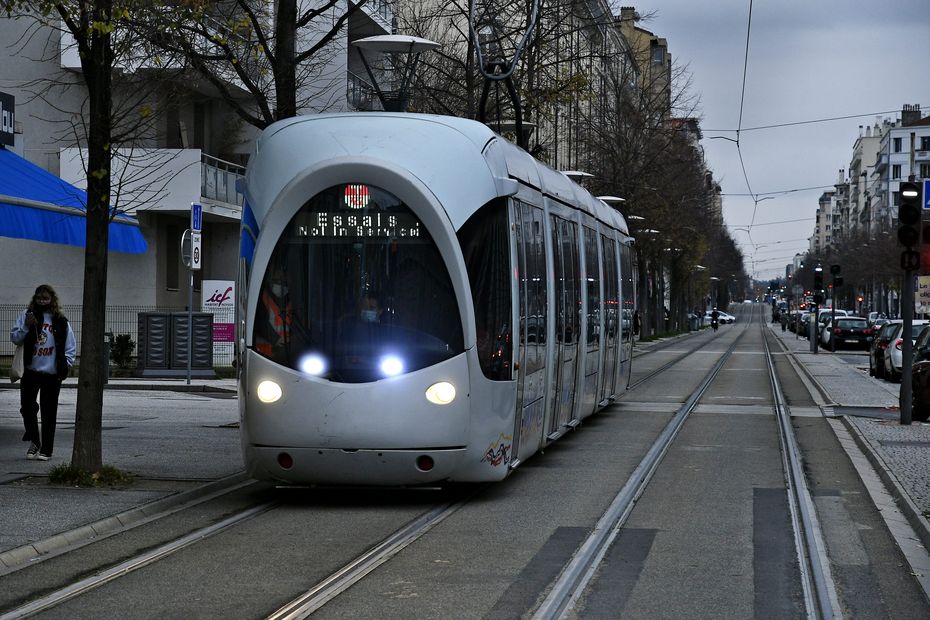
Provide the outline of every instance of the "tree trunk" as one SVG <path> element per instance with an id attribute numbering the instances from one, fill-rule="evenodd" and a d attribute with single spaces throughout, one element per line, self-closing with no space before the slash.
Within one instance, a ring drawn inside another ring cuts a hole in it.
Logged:
<path id="1" fill-rule="evenodd" d="M 297 116 L 297 86 L 295 61 L 296 39 L 297 5 L 296 0 L 276 0 L 277 9 L 275 17 L 275 49 L 274 64 L 272 69 L 275 77 L 276 115 L 275 121 Z"/>
<path id="2" fill-rule="evenodd" d="M 109 35 L 94 29 L 90 37 L 89 54 L 82 55 L 82 70 L 88 88 L 89 112 L 86 234 L 81 341 L 81 357 L 72 460 L 72 466 L 85 471 L 96 472 L 102 468 L 102 416 L 104 376 L 102 365 L 107 283 L 109 205 L 111 153 L 110 149 L 111 127 L 111 79 L 112 53 Z M 97 0 L 94 4 L 94 22 L 109 21 L 112 10 L 112 0 Z"/>

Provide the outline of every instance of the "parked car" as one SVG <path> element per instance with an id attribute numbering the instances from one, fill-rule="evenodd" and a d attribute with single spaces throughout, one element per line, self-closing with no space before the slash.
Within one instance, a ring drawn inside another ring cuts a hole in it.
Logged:
<path id="1" fill-rule="evenodd" d="M 885 377 L 889 380 L 895 382 L 900 381 L 901 377 L 903 361 L 903 341 L 902 337 L 903 325 L 903 321 L 895 326 L 895 328 L 889 341 L 889 345 L 886 350 L 884 358 Z M 930 321 L 923 320 L 917 321 L 913 321 L 912 337 L 911 339 L 913 344 L 916 340 L 925 329 Z"/>
<path id="2" fill-rule="evenodd" d="M 913 353 L 912 376 L 912 420 L 924 422 L 930 418 L 930 328 L 923 330 L 920 337 L 916 340 Z"/>
<path id="3" fill-rule="evenodd" d="M 883 326 L 892 320 L 885 318 L 878 318 L 872 321 L 869 321 L 869 328 L 873 337 L 877 335 Z"/>
<path id="4" fill-rule="evenodd" d="M 811 318 L 812 312 L 801 312 L 801 321 L 798 327 L 798 335 L 804 338 L 810 338 Z"/>
<path id="5" fill-rule="evenodd" d="M 836 320 L 829 319 L 821 331 L 821 342 L 824 347 L 832 351 L 845 347 L 853 347 L 859 349 L 867 350 L 870 342 L 871 336 L 866 319 L 859 317 L 837 316 Z"/>
<path id="6" fill-rule="evenodd" d="M 889 321 L 879 328 L 878 332 L 874 336 L 871 343 L 869 351 L 869 374 L 878 378 L 884 378 L 885 374 L 884 357 L 891 338 L 896 328 L 900 321 Z"/>

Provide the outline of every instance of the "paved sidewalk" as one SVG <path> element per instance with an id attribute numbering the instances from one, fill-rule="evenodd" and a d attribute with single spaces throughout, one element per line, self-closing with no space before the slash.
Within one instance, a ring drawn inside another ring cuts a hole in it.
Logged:
<path id="1" fill-rule="evenodd" d="M 27 444 L 21 441 L 22 432 L 18 389 L 0 389 L 0 574 L 42 553 L 53 552 L 83 538 L 113 531 L 116 527 L 143 519 L 156 501 L 166 504 L 179 503 L 192 495 L 203 494 L 207 483 L 229 479 L 242 470 L 235 380 L 196 381 L 127 379 L 111 381 L 104 393 L 103 430 L 103 462 L 136 475 L 136 482 L 128 487 L 91 489 L 48 486 L 46 476 L 50 468 L 71 461 L 77 389 L 62 389 L 54 453 L 48 462 L 25 459 Z M 68 379 L 66 387 L 76 386 L 76 379 Z M 101 521 L 122 514 L 122 523 L 113 519 Z M 84 526 L 97 522 L 97 531 Z"/>

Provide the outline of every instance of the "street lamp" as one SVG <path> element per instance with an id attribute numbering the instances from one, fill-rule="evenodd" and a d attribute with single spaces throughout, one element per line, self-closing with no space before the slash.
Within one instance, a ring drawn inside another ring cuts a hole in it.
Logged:
<path id="1" fill-rule="evenodd" d="M 439 47 L 439 43 L 415 36 L 391 34 L 366 37 L 352 42 L 358 49 L 363 64 L 384 110 L 392 112 L 405 112 L 409 101 L 410 89 L 419 58 L 423 52 L 433 50 Z M 375 75 L 364 51 L 375 54 L 390 55 L 392 61 L 378 72 L 386 78 L 398 87 L 389 91 L 387 84 L 381 85 Z M 393 79 L 392 73 L 399 70 L 400 74 L 399 79 Z"/>

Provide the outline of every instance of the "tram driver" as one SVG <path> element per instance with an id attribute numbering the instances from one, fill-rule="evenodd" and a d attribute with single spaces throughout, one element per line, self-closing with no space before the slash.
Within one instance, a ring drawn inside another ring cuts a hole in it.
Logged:
<path id="1" fill-rule="evenodd" d="M 263 283 L 258 311 L 255 324 L 255 349 L 260 353 L 268 358 L 281 363 L 285 361 L 291 337 L 291 330 L 293 322 L 293 309 L 289 298 L 287 281 L 285 272 L 281 264 L 277 263 L 271 269 L 269 278 Z"/>

